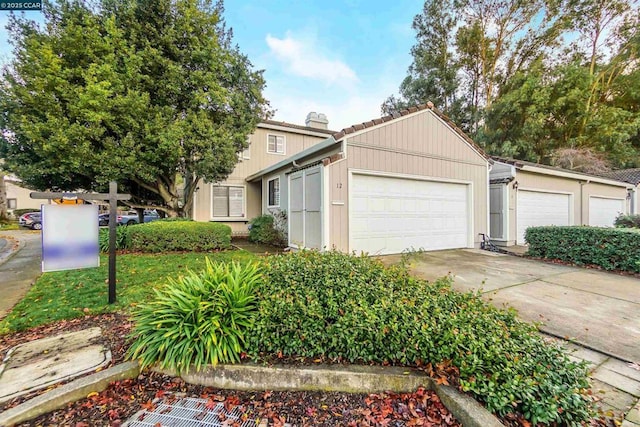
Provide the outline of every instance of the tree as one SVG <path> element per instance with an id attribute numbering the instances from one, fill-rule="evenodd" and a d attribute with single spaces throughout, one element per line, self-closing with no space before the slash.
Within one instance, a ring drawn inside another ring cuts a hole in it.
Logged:
<path id="1" fill-rule="evenodd" d="M 137 198 L 173 216 L 182 214 L 191 203 L 197 182 L 203 180 L 212 182 L 225 179 L 235 166 L 238 152 L 246 148 L 247 138 L 259 121 L 270 114 L 268 104 L 261 94 L 265 84 L 261 71 L 254 71 L 250 62 L 232 43 L 232 33 L 224 24 L 222 2 L 214 3 L 209 0 L 101 0 L 95 8 L 81 1 L 64 0 L 45 5 L 45 27 L 21 18 L 11 18 L 10 31 L 15 42 L 14 61 L 5 69 L 0 98 L 3 114 L 0 120 L 4 133 L 2 149 L 8 168 L 35 189 L 103 189 L 110 180 L 122 182 Z M 184 200 L 179 197 L 178 184 L 186 178 Z"/>

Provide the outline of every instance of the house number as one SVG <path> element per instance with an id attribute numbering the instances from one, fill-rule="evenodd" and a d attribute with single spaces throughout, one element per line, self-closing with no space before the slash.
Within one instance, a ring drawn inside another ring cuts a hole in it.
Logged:
<path id="1" fill-rule="evenodd" d="M 337 183 L 336 186 L 336 188 L 342 188 L 342 183 Z"/>

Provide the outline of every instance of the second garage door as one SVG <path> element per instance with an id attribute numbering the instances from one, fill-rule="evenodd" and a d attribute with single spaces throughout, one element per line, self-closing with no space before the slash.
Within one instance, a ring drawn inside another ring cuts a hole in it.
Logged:
<path id="1" fill-rule="evenodd" d="M 525 244 L 524 236 L 525 231 L 528 227 L 553 225 L 562 226 L 570 225 L 570 218 L 571 198 L 569 194 L 564 194 L 533 191 L 519 190 L 517 194 L 517 244 Z"/>
<path id="2" fill-rule="evenodd" d="M 615 219 L 619 214 L 625 212 L 625 200 L 623 199 L 610 198 L 591 196 L 589 199 L 589 225 L 601 227 L 613 227 Z"/>
<path id="3" fill-rule="evenodd" d="M 469 185 L 463 184 L 354 174 L 350 187 L 351 197 L 350 214 L 351 250 L 373 254 L 388 254 L 399 253 L 409 248 L 431 250 L 459 248 L 469 247 L 471 219 L 469 201 Z"/>

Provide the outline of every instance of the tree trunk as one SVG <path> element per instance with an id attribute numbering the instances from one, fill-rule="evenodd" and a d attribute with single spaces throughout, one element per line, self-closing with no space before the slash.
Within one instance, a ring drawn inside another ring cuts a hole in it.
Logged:
<path id="1" fill-rule="evenodd" d="M 7 203 L 7 197 L 6 188 L 5 177 L 4 173 L 0 172 L 0 221 L 8 220 Z"/>

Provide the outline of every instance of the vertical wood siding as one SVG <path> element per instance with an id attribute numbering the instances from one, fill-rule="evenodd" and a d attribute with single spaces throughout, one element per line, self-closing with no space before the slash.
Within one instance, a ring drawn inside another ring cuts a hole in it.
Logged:
<path id="1" fill-rule="evenodd" d="M 348 210 L 348 190 L 349 170 L 356 169 L 425 177 L 437 179 L 439 178 L 472 182 L 473 196 L 474 243 L 479 246 L 480 239 L 478 233 L 487 233 L 488 203 L 488 167 L 486 159 L 480 155 L 452 130 L 444 124 L 428 109 L 417 114 L 398 120 L 351 137 L 347 134 L 347 160 L 330 165 L 330 208 L 331 244 L 342 251 L 349 251 Z M 336 202 L 345 204 L 336 206 Z"/>

